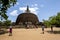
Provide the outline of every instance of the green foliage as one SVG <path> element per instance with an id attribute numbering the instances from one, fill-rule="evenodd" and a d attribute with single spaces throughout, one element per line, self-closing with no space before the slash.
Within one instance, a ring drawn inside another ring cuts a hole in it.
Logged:
<path id="1" fill-rule="evenodd" d="M 0 20 L 0 26 L 2 26 L 2 22 Z"/>
<path id="2" fill-rule="evenodd" d="M 60 26 L 60 13 L 58 13 L 56 17 L 56 22 L 57 24 L 56 25 Z"/>
<path id="3" fill-rule="evenodd" d="M 47 20 L 43 20 L 43 23 L 48 27 L 50 27 L 50 22 Z"/>
<path id="4" fill-rule="evenodd" d="M 53 16 L 49 17 L 49 20 L 45 20 L 43 21 L 46 26 L 49 26 L 54 25 L 58 27 L 59 25 L 60 27 L 60 11 L 59 14 L 58 12 L 56 16 Z"/>
<path id="5" fill-rule="evenodd" d="M 51 25 L 57 24 L 56 23 L 56 16 L 53 16 L 49 18 L 51 20 L 49 20 Z"/>
<path id="6" fill-rule="evenodd" d="M 4 18 L 6 21 L 8 17 L 6 14 L 7 9 L 11 7 L 12 5 L 13 7 L 15 3 L 16 5 L 17 0 L 0 0 L 0 16 Z M 1 18 L 0 17 L 0 19 L 1 19 Z"/>
<path id="7" fill-rule="evenodd" d="M 9 8 L 12 6 L 14 6 L 15 3 L 16 5 L 17 0 L 0 0 L 0 20 L 2 20 L 0 22 L 0 26 L 4 26 L 2 25 L 9 26 L 11 23 L 12 22 L 6 19 L 8 19 L 8 17 L 6 13 L 6 12 L 8 9 Z M 5 21 L 3 22 L 5 23 L 1 22 L 3 19 L 7 20 Z"/>
<path id="8" fill-rule="evenodd" d="M 7 20 L 3 22 L 4 24 L 4 26 L 10 26 L 11 25 L 11 21 L 9 20 Z"/>
<path id="9" fill-rule="evenodd" d="M 10 28 L 8 27 L 12 24 L 10 20 L 8 20 L 1 22 L 0 20 L 0 28 Z"/>
<path id="10" fill-rule="evenodd" d="M 1 13 L 3 14 L 0 16 L 2 16 L 1 21 L 2 19 L 3 17 L 6 21 L 8 17 L 5 13 Z"/>

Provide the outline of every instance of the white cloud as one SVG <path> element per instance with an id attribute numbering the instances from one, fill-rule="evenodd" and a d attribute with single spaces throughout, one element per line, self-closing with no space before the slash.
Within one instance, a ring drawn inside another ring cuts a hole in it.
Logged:
<path id="1" fill-rule="evenodd" d="M 18 14 L 17 15 L 18 11 L 19 10 L 15 10 L 11 12 L 10 15 L 15 16 L 19 15 Z"/>
<path id="2" fill-rule="evenodd" d="M 19 5 L 19 3 L 17 1 L 15 5 Z M 14 5 L 12 3 L 9 5 Z"/>
<path id="3" fill-rule="evenodd" d="M 29 7 L 29 10 L 33 13 L 37 15 L 37 11 L 39 8 L 38 9 L 38 4 L 35 3 L 35 4 L 30 5 L 33 7 Z M 25 11 L 27 7 L 20 7 L 19 10 L 24 12 Z"/>
<path id="4" fill-rule="evenodd" d="M 17 5 L 19 5 L 18 1 L 16 4 Z"/>
<path id="5" fill-rule="evenodd" d="M 26 9 L 26 7 L 20 7 L 19 10 L 24 12 Z"/>
<path id="6" fill-rule="evenodd" d="M 38 6 L 38 4 L 33 4 L 32 7 Z"/>
<path id="7" fill-rule="evenodd" d="M 38 7 L 32 7 L 34 8 L 29 8 L 29 10 L 33 13 L 37 15 L 37 13 Z M 26 7 L 20 7 L 19 10 L 24 12 L 26 9 Z"/>
<path id="8" fill-rule="evenodd" d="M 37 15 L 37 13 L 38 7 L 33 7 L 35 8 L 29 8 L 31 12 Z"/>
<path id="9" fill-rule="evenodd" d="M 40 7 L 44 7 L 43 3 L 42 5 L 41 3 Z"/>
<path id="10" fill-rule="evenodd" d="M 36 6 L 38 6 L 38 4 L 33 4 Z"/>
<path id="11" fill-rule="evenodd" d="M 33 4 L 30 6 L 34 7 L 38 7 L 38 4 Z M 40 7 L 43 8 L 44 6 L 44 4 L 40 4 Z"/>

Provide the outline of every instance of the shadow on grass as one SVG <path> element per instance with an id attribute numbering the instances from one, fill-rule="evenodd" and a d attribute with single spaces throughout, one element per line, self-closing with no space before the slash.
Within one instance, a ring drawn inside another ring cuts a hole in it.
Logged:
<path id="1" fill-rule="evenodd" d="M 54 32 L 50 31 L 47 31 L 48 33 L 53 34 L 60 34 L 60 31 L 52 31 Z"/>
<path id="2" fill-rule="evenodd" d="M 0 35 L 2 35 L 6 33 L 8 33 L 8 31 L 0 30 Z"/>

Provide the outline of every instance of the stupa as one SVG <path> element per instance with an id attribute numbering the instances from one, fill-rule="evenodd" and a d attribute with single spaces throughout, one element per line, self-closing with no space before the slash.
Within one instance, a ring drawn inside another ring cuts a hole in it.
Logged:
<path id="1" fill-rule="evenodd" d="M 14 24 L 18 25 L 22 24 L 23 25 L 37 25 L 39 22 L 37 15 L 36 15 L 29 10 L 29 6 L 27 6 L 27 8 L 24 13 L 19 14 L 16 20 L 16 23 Z"/>

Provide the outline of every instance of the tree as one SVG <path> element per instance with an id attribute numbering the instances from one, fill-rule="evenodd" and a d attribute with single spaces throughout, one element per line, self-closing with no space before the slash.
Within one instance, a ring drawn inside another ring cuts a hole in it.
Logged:
<path id="1" fill-rule="evenodd" d="M 0 20 L 0 26 L 2 26 L 2 22 Z"/>
<path id="2" fill-rule="evenodd" d="M 58 13 L 56 17 L 56 24 L 57 22 L 56 26 L 60 26 L 60 13 Z"/>
<path id="3" fill-rule="evenodd" d="M 0 17 L 1 21 L 3 17 L 6 21 L 8 17 L 6 14 L 7 9 L 11 7 L 13 5 L 14 7 L 14 3 L 15 5 L 17 0 L 0 0 L 0 15 L 1 19 Z"/>
<path id="4" fill-rule="evenodd" d="M 46 25 L 44 26 L 50 27 L 50 21 L 46 20 L 43 20 L 43 23 Z"/>
<path id="5" fill-rule="evenodd" d="M 10 20 L 6 20 L 5 22 L 4 20 L 4 25 L 6 26 L 10 26 L 11 25 L 11 21 Z"/>
<path id="6" fill-rule="evenodd" d="M 0 0 L 0 20 L 4 20 L 3 19 L 7 20 L 8 18 L 7 14 L 6 13 L 7 9 L 11 7 L 12 5 L 13 7 L 15 3 L 16 5 L 17 0 Z M 2 23 L 1 22 L 1 24 L 2 24 Z"/>
<path id="7" fill-rule="evenodd" d="M 56 23 L 56 16 L 52 16 L 48 18 L 50 19 L 49 20 L 51 25 L 55 25 Z"/>
<path id="8" fill-rule="evenodd" d="M 57 14 L 57 15 L 49 17 L 49 20 L 45 20 L 42 22 L 46 23 L 44 24 L 49 26 L 50 25 L 55 25 L 56 27 L 60 27 L 60 12 L 58 13 Z"/>
<path id="9" fill-rule="evenodd" d="M 7 26 L 10 26 L 12 24 L 10 20 L 7 20 L 3 22 L 3 26 L 5 26 L 6 28 L 10 28 Z"/>

